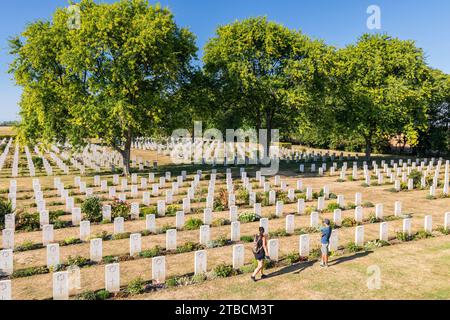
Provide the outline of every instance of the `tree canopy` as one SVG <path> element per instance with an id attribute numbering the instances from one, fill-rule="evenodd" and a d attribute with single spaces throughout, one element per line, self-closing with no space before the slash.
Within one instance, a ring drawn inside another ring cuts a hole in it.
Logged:
<path id="1" fill-rule="evenodd" d="M 142 135 L 151 135 L 157 128 L 176 91 L 189 79 L 196 50 L 194 35 L 188 30 L 177 26 L 170 11 L 159 6 L 150 6 L 146 0 L 123 0 L 110 4 L 98 4 L 91 0 L 83 0 L 79 3 L 81 22 L 79 28 L 67 28 L 71 13 L 66 9 L 57 9 L 51 21 L 38 21 L 28 25 L 22 35 L 11 40 L 11 53 L 16 57 L 10 68 L 18 84 L 24 88 L 21 103 L 21 136 L 29 141 L 69 141 L 75 146 L 83 145 L 92 138 L 98 138 L 122 154 L 125 173 L 129 172 L 130 149 L 133 138 Z"/>

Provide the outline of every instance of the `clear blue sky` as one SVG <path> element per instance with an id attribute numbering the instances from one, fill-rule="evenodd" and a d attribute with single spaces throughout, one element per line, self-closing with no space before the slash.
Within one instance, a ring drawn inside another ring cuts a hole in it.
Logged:
<path id="1" fill-rule="evenodd" d="M 329 44 L 340 47 L 353 42 L 363 33 L 371 31 L 366 28 L 367 15 L 366 10 L 369 5 L 378 5 L 381 9 L 382 28 L 379 32 L 384 32 L 402 39 L 416 40 L 417 44 L 425 50 L 429 65 L 450 74 L 450 1 L 445 0 L 252 0 L 160 0 L 160 4 L 167 5 L 174 12 L 177 22 L 182 26 L 187 27 L 197 35 L 200 50 L 207 40 L 214 35 L 215 28 L 220 25 L 251 16 L 266 15 L 270 19 L 294 29 L 300 29 L 311 37 L 323 39 Z M 7 38 L 21 32 L 26 24 L 37 19 L 48 19 L 56 7 L 67 6 L 68 0 L 2 0 L 0 16 L 0 121 L 18 119 L 18 102 L 22 91 L 16 86 L 7 72 L 9 62 Z"/>

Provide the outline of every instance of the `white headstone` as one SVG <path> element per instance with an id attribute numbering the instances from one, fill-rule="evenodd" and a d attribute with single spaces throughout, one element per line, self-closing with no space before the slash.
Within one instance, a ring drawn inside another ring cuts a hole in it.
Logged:
<path id="1" fill-rule="evenodd" d="M 235 221 L 231 223 L 231 241 L 235 242 L 240 241 L 240 223 L 239 221 Z"/>
<path id="2" fill-rule="evenodd" d="M 203 245 L 207 245 L 207 244 L 210 240 L 210 226 L 208 225 L 204 225 L 200 227 L 200 244 Z"/>
<path id="3" fill-rule="evenodd" d="M 297 206 L 297 212 L 300 216 L 301 215 L 305 213 L 305 200 L 303 199 L 298 199 Z"/>
<path id="4" fill-rule="evenodd" d="M 42 235 L 43 245 L 45 246 L 53 242 L 54 240 L 54 229 L 53 225 L 44 225 L 42 229 Z"/>
<path id="5" fill-rule="evenodd" d="M 78 226 L 80 224 L 81 220 L 81 208 L 72 208 L 72 225 L 74 226 Z"/>
<path id="6" fill-rule="evenodd" d="M 111 293 L 115 293 L 120 291 L 120 266 L 117 262 L 113 264 L 109 264 L 105 266 L 105 289 Z"/>
<path id="7" fill-rule="evenodd" d="M 404 233 L 410 236 L 411 234 L 411 219 L 409 218 L 405 218 L 403 221 L 403 233 Z"/>
<path id="8" fill-rule="evenodd" d="M 124 218 L 122 217 L 116 217 L 114 220 L 114 234 L 120 234 L 125 232 L 124 227 Z"/>
<path id="9" fill-rule="evenodd" d="M 43 210 L 39 212 L 39 216 L 40 224 L 41 227 L 49 224 L 49 211 L 45 210 Z"/>
<path id="10" fill-rule="evenodd" d="M 379 235 L 380 240 L 384 241 L 388 241 L 388 223 L 386 222 L 384 222 L 380 224 L 380 237 Z"/>
<path id="11" fill-rule="evenodd" d="M 146 230 L 150 231 L 152 233 L 156 233 L 156 218 L 154 214 L 148 214 L 150 215 L 146 215 Z"/>
<path id="12" fill-rule="evenodd" d="M 377 219 L 383 219 L 384 214 L 383 211 L 383 204 L 379 203 L 381 204 L 376 204 L 375 209 L 375 215 Z"/>
<path id="13" fill-rule="evenodd" d="M 102 210 L 102 214 L 103 218 L 102 219 L 109 222 L 111 221 L 111 205 L 103 205 Z"/>
<path id="14" fill-rule="evenodd" d="M 427 215 L 426 217 L 425 215 L 424 222 L 424 230 L 427 232 L 431 233 L 432 231 L 432 217 L 431 215 Z"/>
<path id="15" fill-rule="evenodd" d="M 59 244 L 50 244 L 48 245 L 47 246 L 47 267 L 56 267 L 60 264 L 59 251 Z"/>
<path id="16" fill-rule="evenodd" d="M 395 204 L 395 208 L 394 212 L 397 217 L 402 215 L 402 202 L 398 201 L 396 201 Z"/>
<path id="17" fill-rule="evenodd" d="M 245 255 L 245 248 L 243 244 L 233 245 L 233 267 L 234 269 L 238 269 L 244 266 L 245 260 L 244 261 Z"/>
<path id="18" fill-rule="evenodd" d="M 299 255 L 302 257 L 308 257 L 310 253 L 310 238 L 308 234 L 304 234 L 300 236 L 299 249 Z"/>
<path id="19" fill-rule="evenodd" d="M 264 229 L 264 234 L 266 234 L 266 236 L 269 232 L 269 220 L 266 218 L 261 218 L 260 221 L 260 227 L 263 227 Z"/>
<path id="20" fill-rule="evenodd" d="M 310 227 L 315 228 L 317 228 L 319 225 L 319 216 L 318 212 L 312 212 L 310 218 Z"/>
<path id="21" fill-rule="evenodd" d="M 294 215 L 287 215 L 286 218 L 286 233 L 289 234 L 293 234 L 295 230 L 295 219 Z"/>
<path id="22" fill-rule="evenodd" d="M 212 209 L 210 208 L 205 208 L 204 211 L 203 219 L 203 223 L 206 225 L 211 225 L 212 221 Z"/>
<path id="23" fill-rule="evenodd" d="M 8 300 L 12 300 L 12 293 L 11 284 L 11 280 L 2 280 L 4 281 L 0 281 L 0 300 L 6 301 Z"/>
<path id="24" fill-rule="evenodd" d="M 272 239 L 268 241 L 268 253 L 271 260 L 277 262 L 279 259 L 279 240 L 277 239 Z"/>
<path id="25" fill-rule="evenodd" d="M 364 226 L 359 226 L 355 228 L 355 243 L 357 246 L 361 246 L 364 245 Z"/>
<path id="26" fill-rule="evenodd" d="M 338 230 L 334 229 L 331 234 L 329 242 L 329 248 L 330 252 L 334 252 L 338 250 L 339 242 L 339 237 Z"/>
<path id="27" fill-rule="evenodd" d="M 166 214 L 166 208 L 164 200 L 158 200 L 157 203 L 157 210 L 158 216 L 165 216 Z"/>
<path id="28" fill-rule="evenodd" d="M 137 254 L 141 253 L 142 249 L 141 233 L 135 233 L 130 235 L 130 256 L 133 256 Z"/>
<path id="29" fill-rule="evenodd" d="M 14 230 L 12 229 L 6 229 L 2 230 L 2 245 L 3 249 L 10 249 L 14 250 Z"/>
<path id="30" fill-rule="evenodd" d="M 176 250 L 177 246 L 177 230 L 175 229 L 171 229 L 166 231 L 166 250 L 170 251 L 172 250 Z"/>
<path id="31" fill-rule="evenodd" d="M 100 238 L 95 238 L 97 239 L 92 239 L 90 242 L 90 260 L 96 262 L 101 262 L 103 257 L 103 252 L 102 247 L 103 249 L 102 243 L 102 239 Z"/>
<path id="32" fill-rule="evenodd" d="M 152 279 L 156 281 L 158 283 L 164 283 L 166 278 L 166 267 L 165 258 L 164 256 L 160 256 L 152 259 Z"/>
<path id="33" fill-rule="evenodd" d="M 63 271 L 65 272 L 57 272 L 53 274 L 53 300 L 68 300 L 69 298 L 69 275 L 67 271 Z"/>
<path id="34" fill-rule="evenodd" d="M 80 239 L 83 241 L 87 241 L 90 236 L 90 222 L 88 221 L 82 221 L 80 224 Z"/>
<path id="35" fill-rule="evenodd" d="M 279 217 L 283 216 L 283 210 L 284 206 L 282 201 L 277 201 L 276 206 L 276 216 Z"/>
<path id="36" fill-rule="evenodd" d="M 359 206 L 355 208 L 355 221 L 360 223 L 363 222 L 363 208 L 360 206 Z"/>
<path id="37" fill-rule="evenodd" d="M 333 220 L 335 225 L 337 226 L 341 226 L 342 222 L 342 210 L 340 209 L 335 209 L 333 215 Z"/>
<path id="38" fill-rule="evenodd" d="M 198 274 L 202 274 L 206 273 L 207 269 L 207 251 L 205 250 L 195 251 L 195 259 L 194 263 L 195 267 L 194 267 L 196 276 Z"/>
<path id="39" fill-rule="evenodd" d="M 0 251 L 0 276 L 7 276 L 12 275 L 13 271 L 13 253 L 12 249 L 6 249 Z"/>

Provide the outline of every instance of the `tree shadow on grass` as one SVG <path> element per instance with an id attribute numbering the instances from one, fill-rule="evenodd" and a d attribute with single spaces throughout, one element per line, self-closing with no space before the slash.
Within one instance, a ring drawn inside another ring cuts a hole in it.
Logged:
<path id="1" fill-rule="evenodd" d="M 267 275 L 267 279 L 287 274 L 299 274 L 308 268 L 313 267 L 316 263 L 320 263 L 319 259 L 311 261 L 302 262 L 285 267 L 277 271 Z M 366 257 L 374 251 L 363 251 L 365 252 L 360 252 L 350 256 L 341 257 L 332 261 L 330 261 L 329 266 L 335 266 L 345 262 L 348 262 L 359 258 Z"/>

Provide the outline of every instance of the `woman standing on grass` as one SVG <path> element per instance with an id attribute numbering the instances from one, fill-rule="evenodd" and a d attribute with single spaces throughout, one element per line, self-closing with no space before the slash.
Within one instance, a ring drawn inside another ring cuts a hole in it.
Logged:
<path id="1" fill-rule="evenodd" d="M 258 261 L 258 265 L 251 277 L 252 280 L 256 282 L 256 276 L 260 271 L 261 273 L 261 279 L 267 278 L 265 274 L 264 276 L 264 259 L 267 258 L 269 259 L 267 245 L 267 239 L 265 235 L 265 231 L 263 227 L 259 227 L 259 235 L 256 235 L 254 241 L 255 247 L 253 252 L 256 260 Z"/>

